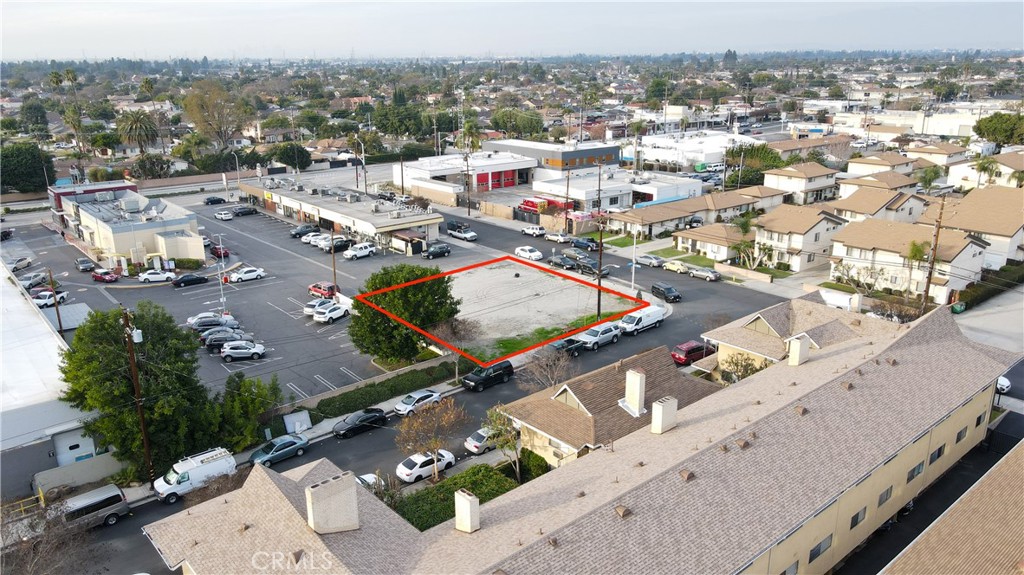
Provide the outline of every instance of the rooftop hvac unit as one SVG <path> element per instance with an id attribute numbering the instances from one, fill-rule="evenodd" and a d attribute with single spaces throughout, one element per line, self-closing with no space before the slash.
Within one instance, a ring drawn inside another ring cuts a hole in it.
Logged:
<path id="1" fill-rule="evenodd" d="M 137 212 L 143 207 L 139 205 L 139 198 L 122 198 L 117 204 L 121 209 L 127 212 Z"/>
<path id="2" fill-rule="evenodd" d="M 399 210 L 395 210 L 388 213 L 388 215 L 389 219 L 397 219 L 401 217 L 401 213 Z"/>
<path id="3" fill-rule="evenodd" d="M 375 203 L 374 203 L 370 205 L 370 209 L 371 213 L 377 213 L 378 211 L 378 205 Z"/>

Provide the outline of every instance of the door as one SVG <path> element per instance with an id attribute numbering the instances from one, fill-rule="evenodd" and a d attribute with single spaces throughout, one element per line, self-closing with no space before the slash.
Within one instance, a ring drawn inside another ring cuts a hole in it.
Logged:
<path id="1" fill-rule="evenodd" d="M 64 466 L 93 457 L 95 450 L 95 445 L 92 439 L 83 435 L 80 429 L 53 435 L 53 441 L 57 462 L 57 466 Z"/>

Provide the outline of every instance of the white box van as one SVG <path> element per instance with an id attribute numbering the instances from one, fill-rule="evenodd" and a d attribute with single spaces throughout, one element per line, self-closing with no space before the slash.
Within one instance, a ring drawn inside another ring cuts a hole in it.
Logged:
<path id="1" fill-rule="evenodd" d="M 723 172 L 727 166 L 723 163 L 710 163 L 705 166 L 706 171 L 715 172 Z"/>
<path id="2" fill-rule="evenodd" d="M 665 308 L 652 305 L 625 315 L 619 322 L 620 331 L 624 334 L 629 335 L 635 335 L 643 331 L 652 327 L 659 327 L 665 318 L 666 312 Z"/>
<path id="3" fill-rule="evenodd" d="M 224 448 L 215 448 L 198 454 L 187 457 L 174 464 L 171 470 L 165 475 L 154 482 L 154 487 L 160 500 L 168 504 L 174 504 L 180 496 L 204 485 L 214 478 L 233 473 L 236 467 L 236 463 L 232 454 Z"/>

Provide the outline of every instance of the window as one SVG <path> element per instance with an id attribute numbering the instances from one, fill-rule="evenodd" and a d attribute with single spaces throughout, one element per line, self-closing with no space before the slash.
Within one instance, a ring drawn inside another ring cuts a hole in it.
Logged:
<path id="1" fill-rule="evenodd" d="M 816 242 L 820 241 L 820 232 L 815 232 L 814 237 L 814 242 Z"/>
<path id="2" fill-rule="evenodd" d="M 591 208 L 595 209 L 599 209 L 600 207 L 600 200 L 594 199 L 596 200 L 592 200 L 591 204 Z"/>
<path id="3" fill-rule="evenodd" d="M 883 505 L 891 498 L 893 488 L 891 485 L 879 495 L 878 500 L 878 507 L 881 507 Z"/>
<path id="4" fill-rule="evenodd" d="M 944 453 L 945 448 L 945 444 L 939 447 L 939 448 L 932 452 L 929 458 L 929 465 L 934 464 L 937 460 L 941 458 Z"/>
<path id="5" fill-rule="evenodd" d="M 612 197 L 610 198 L 609 199 L 609 204 L 612 205 L 618 205 L 619 203 L 619 197 Z"/>
<path id="6" fill-rule="evenodd" d="M 976 427 L 980 426 L 982 423 L 985 415 L 984 411 L 983 413 L 978 415 L 976 419 Z"/>
<path id="7" fill-rule="evenodd" d="M 831 547 L 832 539 L 832 534 L 831 534 L 810 550 L 809 559 L 809 563 L 811 563 Z"/>
<path id="8" fill-rule="evenodd" d="M 815 254 L 808 254 L 807 258 L 807 262 L 809 263 L 814 261 L 815 257 Z"/>
<path id="9" fill-rule="evenodd" d="M 907 473 L 907 482 L 908 484 L 914 479 L 922 473 L 924 468 L 924 462 L 922 461 L 913 468 Z"/>
<path id="10" fill-rule="evenodd" d="M 65 515 L 65 521 L 71 521 L 86 516 L 101 510 L 121 503 L 122 498 L 118 493 L 101 500 L 68 512 Z"/>
<path id="11" fill-rule="evenodd" d="M 861 509 L 861 510 L 851 517 L 850 528 L 852 530 L 865 519 L 866 515 L 866 507 Z"/>
<path id="12" fill-rule="evenodd" d="M 797 561 L 784 570 L 780 575 L 797 575 L 799 563 L 799 561 Z"/>
<path id="13" fill-rule="evenodd" d="M 956 437 L 956 443 L 960 442 L 966 437 L 968 428 L 965 426 L 964 428 L 959 431 Z"/>

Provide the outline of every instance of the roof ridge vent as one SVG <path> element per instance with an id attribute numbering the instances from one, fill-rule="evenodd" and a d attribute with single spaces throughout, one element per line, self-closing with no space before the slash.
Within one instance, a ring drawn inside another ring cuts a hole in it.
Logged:
<path id="1" fill-rule="evenodd" d="M 695 479 L 695 473 L 687 469 L 679 470 L 679 475 L 681 479 L 685 482 L 689 482 Z"/>
<path id="2" fill-rule="evenodd" d="M 615 507 L 615 511 L 621 519 L 625 519 L 631 515 L 632 515 L 632 511 L 627 507 L 623 505 L 618 505 Z"/>
<path id="3" fill-rule="evenodd" d="M 850 382 L 842 382 L 840 385 L 843 389 L 847 391 L 852 391 L 850 390 L 854 389 L 854 385 Z"/>
<path id="4" fill-rule="evenodd" d="M 736 440 L 735 441 L 736 445 L 742 450 L 749 448 L 751 444 L 746 440 L 741 438 Z"/>
<path id="5" fill-rule="evenodd" d="M 798 404 L 795 408 L 795 412 L 800 416 L 804 416 L 808 413 L 808 409 L 803 406 L 799 405 Z"/>

